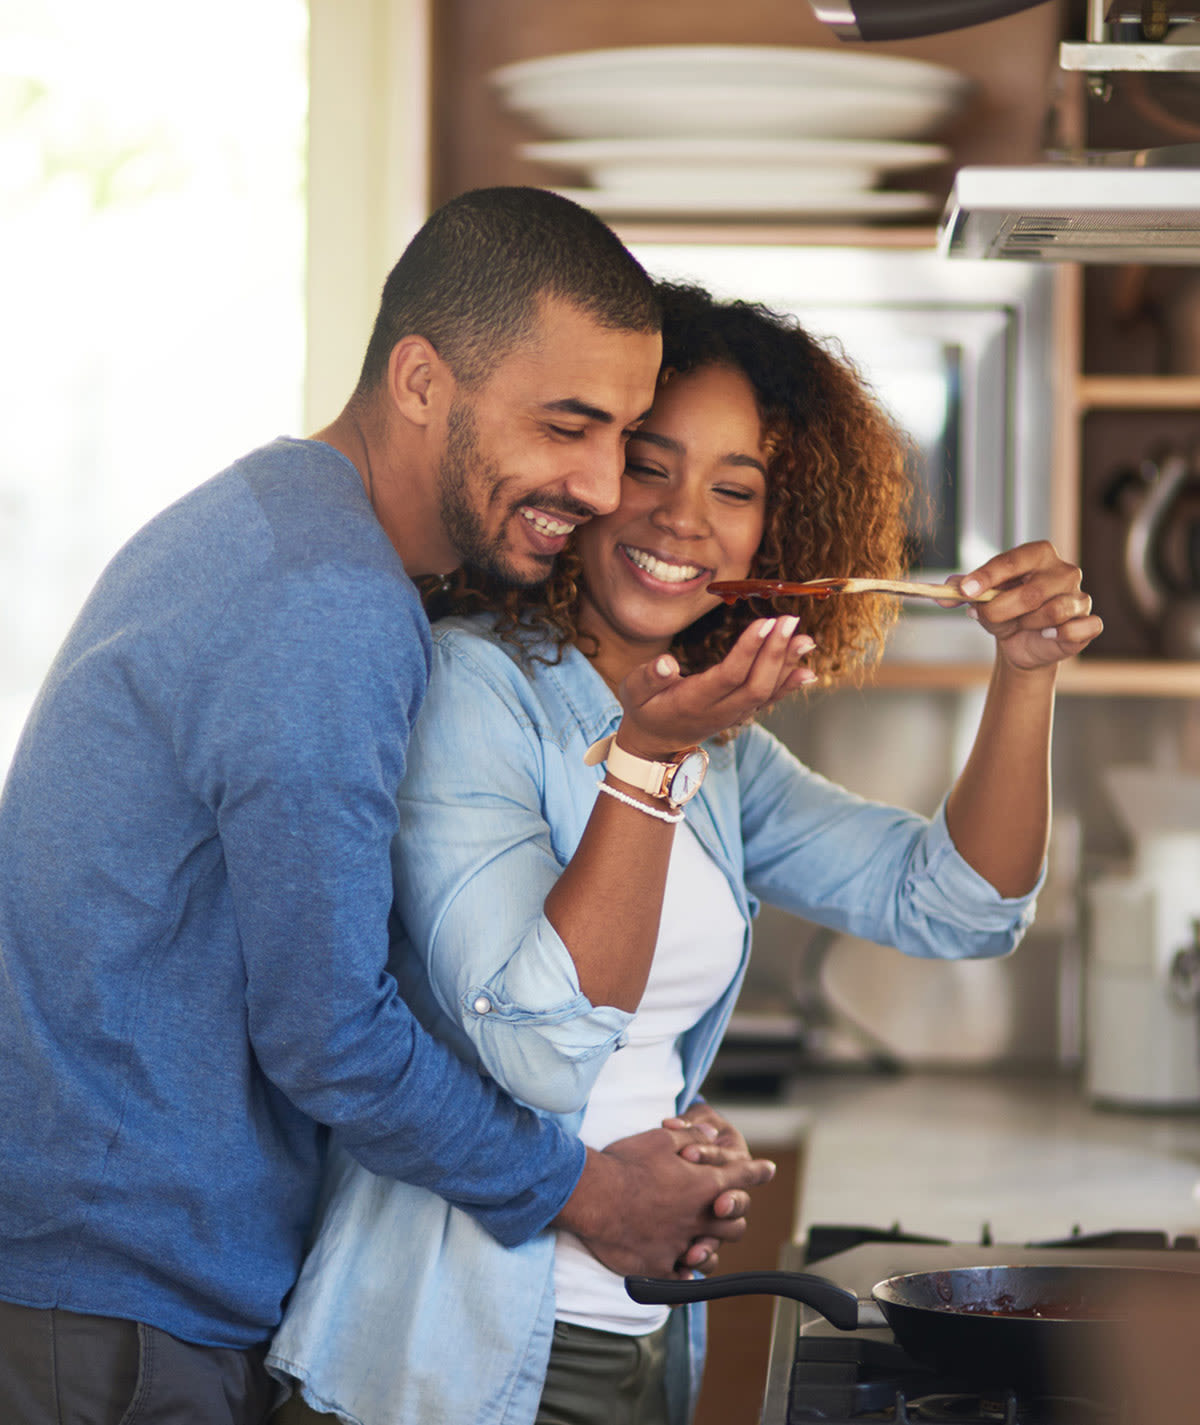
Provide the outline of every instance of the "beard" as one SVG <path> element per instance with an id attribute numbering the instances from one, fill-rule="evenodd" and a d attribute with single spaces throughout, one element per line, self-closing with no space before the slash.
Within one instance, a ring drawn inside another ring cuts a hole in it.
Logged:
<path id="1" fill-rule="evenodd" d="M 547 579 L 554 560 L 530 555 L 542 567 L 522 569 L 505 550 L 504 534 L 508 519 L 520 506 L 508 511 L 498 534 L 489 535 L 480 506 L 495 498 L 503 478 L 496 462 L 487 460 L 480 449 L 473 411 L 468 401 L 455 396 L 448 415 L 446 444 L 438 470 L 439 512 L 445 531 L 463 562 L 500 581 L 515 586 L 532 586 Z"/>

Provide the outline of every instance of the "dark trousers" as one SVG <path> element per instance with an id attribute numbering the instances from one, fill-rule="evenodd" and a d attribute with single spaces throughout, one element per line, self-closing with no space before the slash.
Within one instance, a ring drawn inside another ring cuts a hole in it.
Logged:
<path id="1" fill-rule="evenodd" d="M 0 1420 L 5 1425 L 262 1425 L 273 1401 L 276 1387 L 263 1366 L 265 1347 L 248 1351 L 192 1345 L 148 1325 L 112 1318 L 24 1307 L 0 1301 Z"/>
<path id="2" fill-rule="evenodd" d="M 559 1321 L 555 1326 L 549 1364 L 535 1425 L 666 1425 L 666 1326 L 646 1336 L 627 1336 L 590 1329 Z"/>

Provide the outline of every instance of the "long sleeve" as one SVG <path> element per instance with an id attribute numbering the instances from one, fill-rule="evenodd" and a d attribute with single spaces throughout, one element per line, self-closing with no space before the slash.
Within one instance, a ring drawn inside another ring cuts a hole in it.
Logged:
<path id="1" fill-rule="evenodd" d="M 564 741 L 579 738 L 578 727 L 563 722 L 553 731 L 538 690 L 507 652 L 488 640 L 452 630 L 437 636 L 428 701 L 410 747 L 409 769 L 399 800 L 400 844 L 406 849 L 395 865 L 398 910 L 442 1010 L 490 1075 L 521 1100 L 552 1112 L 571 1112 L 582 1106 L 597 1072 L 633 1016 L 610 1006 L 593 1006 L 582 993 L 570 954 L 544 913 L 545 898 L 574 850 L 595 796 L 591 769 L 563 756 Z M 557 809 L 552 825 L 547 816 L 547 801 Z"/>
<path id="2" fill-rule="evenodd" d="M 513 1243 L 546 1225 L 569 1195 L 583 1163 L 579 1145 L 513 1103 L 420 1027 L 387 974 L 387 909 L 392 900 L 392 846 L 401 865 L 407 850 L 397 824 L 395 790 L 404 780 L 409 730 L 425 694 L 428 635 L 422 612 L 372 573 L 329 568 L 316 583 L 311 570 L 243 589 L 235 617 L 221 619 L 179 702 L 177 746 L 185 774 L 216 819 L 246 973 L 246 1004 L 251 1042 L 264 1072 L 308 1116 L 337 1130 L 341 1141 L 371 1170 L 424 1186 L 476 1213 L 502 1240 Z"/>
<path id="3" fill-rule="evenodd" d="M 943 808 L 930 819 L 900 808 L 866 800 L 812 772 L 763 728 L 753 727 L 735 742 L 746 882 L 756 897 L 820 924 L 896 948 L 910 955 L 945 959 L 1004 955 L 1014 948 L 1033 918 L 1037 889 L 1019 898 L 1004 899 L 957 853 L 947 831 Z"/>

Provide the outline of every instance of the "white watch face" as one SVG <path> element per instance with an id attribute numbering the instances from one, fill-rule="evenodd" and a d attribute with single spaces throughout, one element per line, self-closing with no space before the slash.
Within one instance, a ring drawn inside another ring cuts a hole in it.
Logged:
<path id="1" fill-rule="evenodd" d="M 707 766 L 707 759 L 702 751 L 697 750 L 690 753 L 679 763 L 670 779 L 668 794 L 669 801 L 677 806 L 683 805 L 695 795 L 702 783 Z"/>

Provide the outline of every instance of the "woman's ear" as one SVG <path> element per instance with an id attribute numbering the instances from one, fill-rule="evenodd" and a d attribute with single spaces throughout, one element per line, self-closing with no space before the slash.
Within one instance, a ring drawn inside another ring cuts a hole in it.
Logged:
<path id="1" fill-rule="evenodd" d="M 428 339 L 415 335 L 402 338 L 393 348 L 389 358 L 387 380 L 390 403 L 395 410 L 413 425 L 426 426 L 443 417 L 452 395 L 455 383 L 449 368 Z"/>

